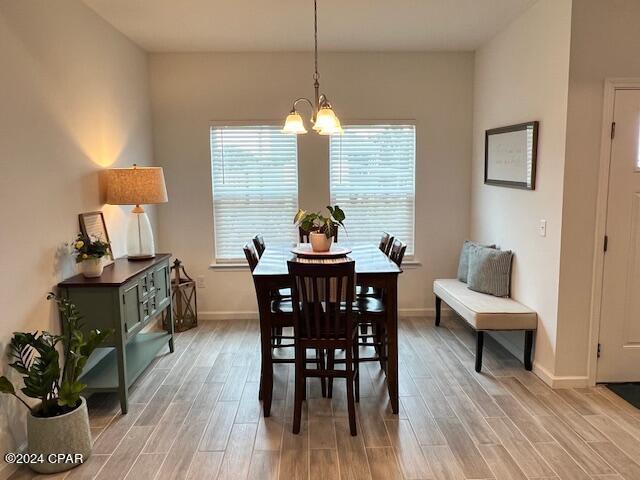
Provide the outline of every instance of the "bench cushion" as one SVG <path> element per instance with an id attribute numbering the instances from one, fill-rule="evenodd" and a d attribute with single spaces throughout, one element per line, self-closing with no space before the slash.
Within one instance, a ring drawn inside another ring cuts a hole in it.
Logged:
<path id="1" fill-rule="evenodd" d="M 478 330 L 533 330 L 537 328 L 537 313 L 511 298 L 501 298 L 473 291 L 467 288 L 466 284 L 456 279 L 436 279 L 433 288 L 435 294 L 467 321 L 471 326 Z"/>

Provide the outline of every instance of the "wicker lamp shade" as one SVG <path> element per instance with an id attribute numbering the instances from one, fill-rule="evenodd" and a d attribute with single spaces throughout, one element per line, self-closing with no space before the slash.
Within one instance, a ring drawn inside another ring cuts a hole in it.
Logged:
<path id="1" fill-rule="evenodd" d="M 107 203 L 113 205 L 143 205 L 164 203 L 168 200 L 163 171 L 162 167 L 139 167 L 134 165 L 132 168 L 116 168 L 107 170 Z"/>

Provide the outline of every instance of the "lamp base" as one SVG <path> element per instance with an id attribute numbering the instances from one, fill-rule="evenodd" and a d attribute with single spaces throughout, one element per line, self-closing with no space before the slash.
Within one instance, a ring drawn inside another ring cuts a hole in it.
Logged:
<path id="1" fill-rule="evenodd" d="M 142 207 L 136 206 L 132 211 L 131 215 L 128 222 L 127 237 L 127 258 L 132 261 L 147 260 L 155 257 L 155 248 L 152 230 L 148 216 Z"/>

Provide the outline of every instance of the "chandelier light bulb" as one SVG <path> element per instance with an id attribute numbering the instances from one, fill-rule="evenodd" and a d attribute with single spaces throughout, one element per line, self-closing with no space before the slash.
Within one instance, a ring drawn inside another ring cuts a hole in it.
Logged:
<path id="1" fill-rule="evenodd" d="M 299 113 L 294 110 L 288 115 L 286 119 L 285 124 L 282 130 L 283 133 L 296 134 L 301 134 L 308 133 L 304 125 L 303 120 Z"/>

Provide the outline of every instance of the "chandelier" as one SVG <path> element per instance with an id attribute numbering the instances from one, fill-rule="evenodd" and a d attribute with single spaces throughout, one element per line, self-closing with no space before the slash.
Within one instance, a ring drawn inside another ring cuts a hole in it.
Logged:
<path id="1" fill-rule="evenodd" d="M 285 124 L 282 131 L 285 133 L 296 134 L 302 134 L 307 133 L 303 120 L 295 107 L 301 102 L 305 102 L 311 107 L 312 113 L 310 121 L 313 125 L 313 130 L 322 135 L 342 134 L 343 132 L 340 122 L 326 96 L 319 93 L 318 50 L 317 0 L 314 0 L 314 38 L 315 46 L 314 50 L 315 70 L 313 77 L 314 81 L 315 97 L 315 103 L 305 97 L 296 99 L 289 114 L 286 118 Z"/>

